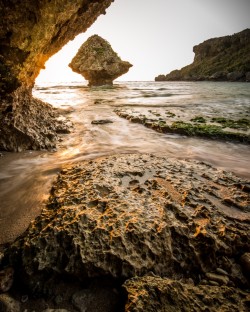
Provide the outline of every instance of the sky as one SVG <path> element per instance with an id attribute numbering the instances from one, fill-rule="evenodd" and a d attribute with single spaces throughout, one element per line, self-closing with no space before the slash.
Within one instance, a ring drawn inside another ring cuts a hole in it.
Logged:
<path id="1" fill-rule="evenodd" d="M 116 80 L 131 81 L 152 81 L 160 74 L 166 74 L 175 69 L 179 69 L 193 62 L 194 55 L 192 47 L 210 38 L 231 35 L 250 27 L 250 0 L 135 0 L 115 0 L 107 10 L 105 15 L 99 16 L 96 22 L 83 34 L 79 35 L 65 46 L 56 54 L 49 59 L 45 65 L 46 69 L 41 71 L 36 83 L 50 81 L 85 81 L 82 76 L 72 72 L 68 65 L 77 52 L 80 46 L 93 34 L 97 34 L 108 41 L 114 50 L 124 61 L 128 61 L 133 65 L 127 74 L 121 76 Z"/>

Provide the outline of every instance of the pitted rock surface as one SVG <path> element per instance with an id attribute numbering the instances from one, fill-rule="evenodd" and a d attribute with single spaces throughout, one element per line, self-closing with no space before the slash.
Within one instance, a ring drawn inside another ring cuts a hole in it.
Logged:
<path id="1" fill-rule="evenodd" d="M 110 156 L 84 162 L 64 169 L 53 186 L 49 203 L 42 213 L 31 225 L 24 235 L 11 246 L 9 255 L 15 263 L 18 253 L 24 270 L 31 277 L 40 271 L 51 271 L 72 274 L 80 279 L 97 276 L 108 276 L 118 278 L 128 278 L 143 275 L 150 272 L 159 276 L 165 276 L 175 279 L 192 279 L 197 283 L 211 280 L 211 283 L 238 285 L 245 288 L 248 282 L 241 268 L 240 257 L 249 249 L 250 235 L 248 230 L 250 222 L 249 203 L 249 181 L 242 180 L 231 174 L 220 171 L 204 163 L 170 159 L 166 157 L 157 157 L 153 155 L 128 154 L 128 155 Z M 217 282 L 207 273 L 220 274 L 227 271 L 228 278 L 217 278 Z"/>
<path id="2" fill-rule="evenodd" d="M 89 81 L 89 85 L 92 86 L 113 85 L 113 80 L 126 73 L 127 73 L 132 64 L 126 61 L 122 61 L 120 57 L 113 50 L 110 44 L 104 39 L 97 35 L 93 35 L 81 46 L 76 55 L 72 60 L 69 66 L 73 71 L 82 75 L 85 79 Z"/>
<path id="3" fill-rule="evenodd" d="M 127 281 L 124 286 L 128 294 L 128 300 L 125 309 L 126 312 L 156 312 L 174 311 L 178 312 L 185 311 L 196 311 L 194 312 L 207 311 L 212 312 L 223 311 L 228 312 L 237 311 L 247 312 L 249 307 L 249 301 L 250 297 L 248 293 L 228 287 L 208 286 L 203 285 L 198 287 L 191 284 L 184 284 L 178 281 L 174 281 L 169 279 L 164 279 L 157 277 L 146 276 L 142 278 L 137 277 Z"/>

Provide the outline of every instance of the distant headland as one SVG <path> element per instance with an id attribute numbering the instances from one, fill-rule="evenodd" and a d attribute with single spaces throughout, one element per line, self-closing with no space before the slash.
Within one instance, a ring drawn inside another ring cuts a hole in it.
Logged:
<path id="1" fill-rule="evenodd" d="M 193 51 L 195 54 L 194 60 L 192 64 L 186 66 L 179 70 L 174 70 L 165 75 L 161 74 L 155 77 L 155 81 L 201 81 L 205 80 L 218 81 L 250 81 L 250 29 L 246 29 L 233 35 L 210 39 L 193 47 Z"/>

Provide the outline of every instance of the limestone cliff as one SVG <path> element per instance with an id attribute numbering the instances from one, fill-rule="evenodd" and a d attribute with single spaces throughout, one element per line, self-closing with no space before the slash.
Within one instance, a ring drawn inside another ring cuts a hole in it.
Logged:
<path id="1" fill-rule="evenodd" d="M 120 57 L 113 50 L 110 44 L 104 39 L 97 35 L 93 35 L 81 46 L 75 57 L 74 57 L 69 65 L 73 71 L 82 75 L 85 79 L 89 81 L 89 86 L 113 85 L 113 80 L 126 73 L 132 65 L 126 61 L 122 61 Z"/>
<path id="2" fill-rule="evenodd" d="M 195 54 L 194 61 L 191 65 L 186 66 L 179 70 L 175 70 L 166 75 L 160 75 L 155 78 L 156 81 L 169 81 L 188 80 L 192 81 L 203 80 L 226 81 L 250 81 L 250 28 L 231 36 L 209 39 L 198 45 L 194 46 L 193 51 Z"/>
<path id="3" fill-rule="evenodd" d="M 0 132 L 0 149 L 14 151 L 33 148 L 34 149 L 47 148 L 55 145 L 57 124 L 54 120 L 54 111 L 47 105 L 44 106 L 41 102 L 32 98 L 31 91 L 35 80 L 48 58 L 61 49 L 68 41 L 73 39 L 78 34 L 85 31 L 96 19 L 101 14 L 105 14 L 105 10 L 114 0 L 78 0 L 74 1 L 60 0 L 52 0 L 40 1 L 25 0 L 21 2 L 13 0 L 0 0 Z M 41 115 L 39 121 L 37 115 L 37 110 L 39 110 Z M 51 118 L 47 118 L 48 113 Z"/>

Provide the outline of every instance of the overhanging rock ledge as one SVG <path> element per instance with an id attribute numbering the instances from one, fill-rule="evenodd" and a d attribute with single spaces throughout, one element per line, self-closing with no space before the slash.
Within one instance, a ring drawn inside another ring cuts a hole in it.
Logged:
<path id="1" fill-rule="evenodd" d="M 57 132 L 61 125 L 56 121 L 57 114 L 51 106 L 32 97 L 32 90 L 36 78 L 46 62 L 50 57 L 61 49 L 68 41 L 73 39 L 78 34 L 85 31 L 88 27 L 92 25 L 99 15 L 105 14 L 105 11 L 114 0 L 96 0 L 92 1 L 82 0 L 70 1 L 64 0 L 38 1 L 26 0 L 19 2 L 12 0 L 0 0 L 0 122 L 0 150 L 15 151 L 19 151 L 27 149 L 35 149 L 50 148 L 55 146 L 57 137 Z"/>

